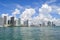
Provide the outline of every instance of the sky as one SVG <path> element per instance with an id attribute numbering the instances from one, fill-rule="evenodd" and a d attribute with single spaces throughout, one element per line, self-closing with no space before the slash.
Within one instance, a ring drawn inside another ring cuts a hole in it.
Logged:
<path id="1" fill-rule="evenodd" d="M 60 0 L 0 0 L 0 14 L 1 16 L 8 15 L 9 17 L 14 16 L 17 18 L 21 18 L 23 20 L 28 20 L 26 19 L 31 20 L 34 22 L 34 21 L 38 22 L 43 20 L 44 21 L 55 21 L 56 22 L 60 20 Z M 59 24 L 59 23 L 60 22 L 56 23 Z"/>

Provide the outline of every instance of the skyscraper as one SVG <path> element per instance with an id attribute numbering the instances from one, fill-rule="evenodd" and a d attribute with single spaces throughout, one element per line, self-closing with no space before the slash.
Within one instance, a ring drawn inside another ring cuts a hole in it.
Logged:
<path id="1" fill-rule="evenodd" d="M 16 25 L 14 26 L 18 26 L 18 19 L 16 19 L 14 24 Z"/>
<path id="2" fill-rule="evenodd" d="M 0 27 L 3 27 L 4 25 L 4 21 L 2 17 L 0 17 Z"/>
<path id="3" fill-rule="evenodd" d="M 24 20 L 24 24 L 27 28 L 29 25 L 28 24 L 28 20 L 26 20 L 25 22 Z"/>
<path id="4" fill-rule="evenodd" d="M 53 23 L 52 21 L 52 26 L 57 26 Z"/>
<path id="5" fill-rule="evenodd" d="M 47 24 L 47 26 L 51 26 L 52 25 L 50 21 L 48 21 Z"/>
<path id="6" fill-rule="evenodd" d="M 18 26 L 22 25 L 21 24 L 21 20 L 22 19 L 18 18 Z"/>
<path id="7" fill-rule="evenodd" d="M 4 24 L 6 24 L 7 18 L 7 16 L 4 16 Z"/>
<path id="8" fill-rule="evenodd" d="M 11 17 L 11 26 L 14 26 L 14 17 Z"/>
<path id="9" fill-rule="evenodd" d="M 4 26 L 7 26 L 8 22 L 7 20 L 7 16 L 4 16 L 3 20 L 4 18 Z"/>
<path id="10" fill-rule="evenodd" d="M 11 20 L 8 20 L 8 24 L 11 24 Z"/>

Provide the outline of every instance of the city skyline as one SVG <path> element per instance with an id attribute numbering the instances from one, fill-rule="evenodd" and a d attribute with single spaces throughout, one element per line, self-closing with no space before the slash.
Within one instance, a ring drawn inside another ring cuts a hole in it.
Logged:
<path id="1" fill-rule="evenodd" d="M 57 25 L 53 22 L 49 21 L 43 21 L 41 22 L 40 20 L 41 23 L 36 24 L 36 22 L 34 23 L 29 20 L 23 21 L 23 25 L 21 22 L 21 19 L 19 17 L 16 21 L 15 18 L 16 17 L 12 16 L 9 21 L 7 18 L 9 17 L 6 16 L 2 17 L 4 18 L 0 17 L 0 27 L 48 27 L 46 26 L 50 27 L 59 26 Z"/>
<path id="2" fill-rule="evenodd" d="M 59 0 L 0 0 L 0 13 L 2 17 L 6 15 L 10 16 L 8 17 L 9 20 L 10 18 L 9 17 L 14 16 L 15 16 L 15 19 L 20 18 L 22 18 L 20 19 L 24 21 L 27 20 L 32 20 L 32 22 L 40 23 L 38 22 L 43 21 L 53 21 L 55 24 L 60 25 L 60 4 L 59 6 L 60 2 Z M 3 9 L 3 10 L 2 11 L 2 9 Z"/>

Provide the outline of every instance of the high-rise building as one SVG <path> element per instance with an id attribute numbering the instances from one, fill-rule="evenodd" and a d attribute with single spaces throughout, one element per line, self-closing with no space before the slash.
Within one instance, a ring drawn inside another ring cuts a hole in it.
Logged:
<path id="1" fill-rule="evenodd" d="M 16 20 L 14 20 L 14 26 L 16 26 Z"/>
<path id="2" fill-rule="evenodd" d="M 7 26 L 8 22 L 7 20 L 7 16 L 4 16 L 4 26 Z"/>
<path id="3" fill-rule="evenodd" d="M 8 20 L 8 26 L 11 26 L 11 20 Z"/>
<path id="4" fill-rule="evenodd" d="M 4 16 L 4 24 L 6 24 L 7 18 L 7 16 Z"/>
<path id="5" fill-rule="evenodd" d="M 14 26 L 20 26 L 20 21 L 21 21 L 19 17 L 18 19 L 14 20 Z"/>
<path id="6" fill-rule="evenodd" d="M 14 26 L 14 17 L 11 17 L 11 26 Z"/>
<path id="7" fill-rule="evenodd" d="M 29 26 L 28 23 L 29 25 L 28 21 L 29 22 L 27 19 L 25 22 L 24 20 L 24 24 L 27 28 Z"/>
<path id="8" fill-rule="evenodd" d="M 8 24 L 11 24 L 11 20 L 8 20 Z"/>
<path id="9" fill-rule="evenodd" d="M 18 26 L 22 25 L 21 24 L 21 20 L 22 19 L 18 18 Z"/>
<path id="10" fill-rule="evenodd" d="M 15 22 L 15 26 L 18 26 L 18 19 L 16 19 Z"/>
<path id="11" fill-rule="evenodd" d="M 3 27 L 4 25 L 4 20 L 1 16 L 0 18 L 0 27 Z"/>
<path id="12" fill-rule="evenodd" d="M 43 25 L 39 24 L 41 28 L 41 26 Z"/>
<path id="13" fill-rule="evenodd" d="M 53 23 L 52 21 L 52 26 L 57 26 Z"/>
<path id="14" fill-rule="evenodd" d="M 8 25 L 11 25 L 11 20 L 8 20 Z"/>
<path id="15" fill-rule="evenodd" d="M 45 23 L 43 21 L 42 26 L 45 26 Z"/>
<path id="16" fill-rule="evenodd" d="M 47 26 L 51 26 L 52 25 L 50 21 L 48 21 L 47 24 Z"/>

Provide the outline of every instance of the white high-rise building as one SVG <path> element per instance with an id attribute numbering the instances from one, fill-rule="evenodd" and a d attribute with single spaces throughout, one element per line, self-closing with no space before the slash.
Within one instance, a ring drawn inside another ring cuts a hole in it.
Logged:
<path id="1" fill-rule="evenodd" d="M 4 25 L 4 21 L 2 17 L 0 17 L 0 27 L 3 27 Z"/>
<path id="2" fill-rule="evenodd" d="M 21 20 L 22 19 L 18 18 L 18 26 L 21 26 Z"/>
<path id="3" fill-rule="evenodd" d="M 20 18 L 19 18 L 14 21 L 16 22 L 15 26 L 20 26 L 21 25 L 21 21 Z"/>
<path id="4" fill-rule="evenodd" d="M 15 22 L 16 22 L 15 26 L 18 26 L 18 19 L 16 19 Z"/>

